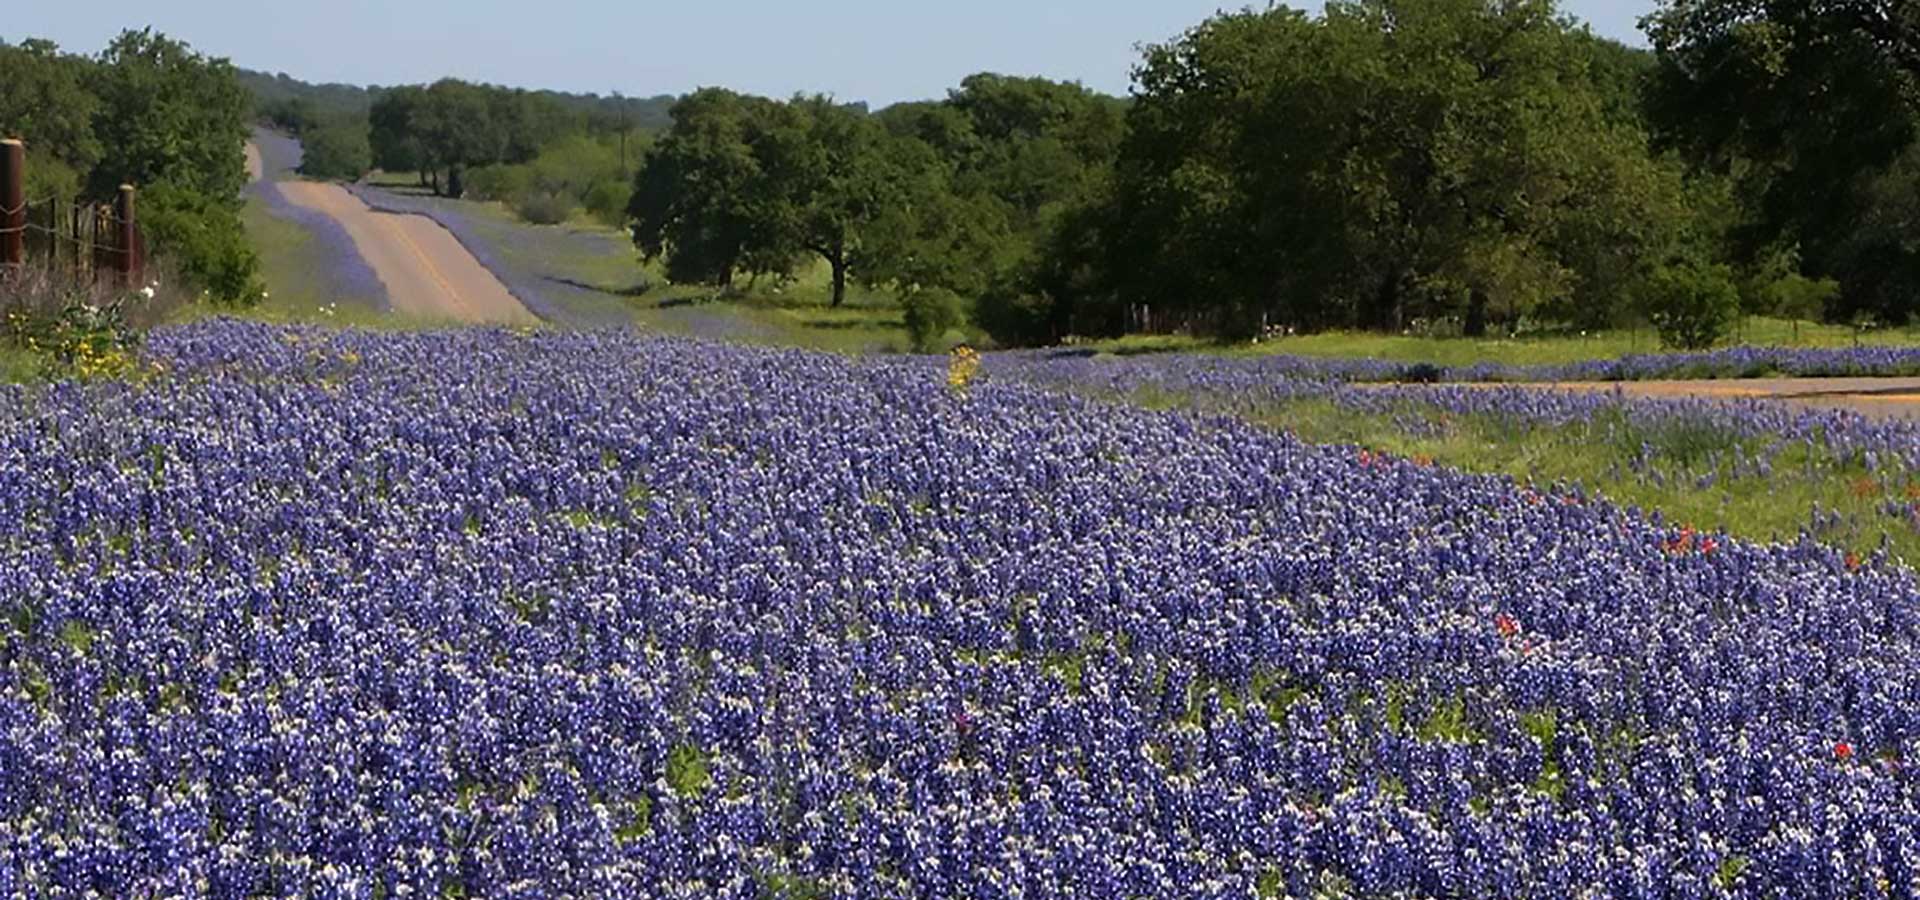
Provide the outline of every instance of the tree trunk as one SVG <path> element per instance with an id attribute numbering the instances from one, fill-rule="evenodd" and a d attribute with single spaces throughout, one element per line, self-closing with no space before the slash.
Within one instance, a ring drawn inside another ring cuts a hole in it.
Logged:
<path id="1" fill-rule="evenodd" d="M 832 268 L 832 293 L 831 306 L 836 308 L 841 306 L 845 298 L 847 277 L 847 264 L 844 251 L 829 256 L 829 262 Z"/>
<path id="2" fill-rule="evenodd" d="M 448 189 L 447 196 L 453 199 L 461 199 L 464 195 L 464 174 L 461 166 L 449 166 L 448 175 Z"/>
<path id="3" fill-rule="evenodd" d="M 1396 332 L 1399 327 L 1401 295 L 1401 288 L 1406 276 L 1397 271 L 1390 274 L 1382 281 L 1379 292 L 1375 299 L 1375 308 L 1367 318 L 1371 319 L 1373 327 Z"/>
<path id="4" fill-rule="evenodd" d="M 1476 338 L 1485 337 L 1487 330 L 1487 298 L 1484 292 L 1478 289 L 1470 291 L 1469 301 L 1463 328 L 1463 336 Z"/>
<path id="5" fill-rule="evenodd" d="M 430 185 L 433 193 L 436 197 L 441 195 L 441 189 L 439 173 L 437 169 L 430 170 Z"/>

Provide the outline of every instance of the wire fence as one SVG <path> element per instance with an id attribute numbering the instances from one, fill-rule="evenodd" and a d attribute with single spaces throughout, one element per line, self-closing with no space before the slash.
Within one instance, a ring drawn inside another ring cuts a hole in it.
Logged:
<path id="1" fill-rule="evenodd" d="M 17 234 L 24 248 L 22 266 L 66 274 L 78 279 L 97 279 L 110 274 L 128 278 L 139 272 L 146 257 L 144 236 L 138 226 L 121 218 L 111 204 L 78 201 L 50 196 L 0 210 L 0 240 Z"/>

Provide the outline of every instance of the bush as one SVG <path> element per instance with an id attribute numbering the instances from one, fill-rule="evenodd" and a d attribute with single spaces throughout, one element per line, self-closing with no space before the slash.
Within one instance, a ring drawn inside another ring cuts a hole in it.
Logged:
<path id="1" fill-rule="evenodd" d="M 147 245 L 174 262 L 181 274 L 219 304 L 250 306 L 259 300 L 263 290 L 258 278 L 258 259 L 250 245 L 236 210 L 202 195 L 162 182 L 151 187 L 142 194 L 138 211 Z"/>
<path id="2" fill-rule="evenodd" d="M 565 223 L 573 213 L 573 206 L 567 199 L 551 194 L 534 192 L 521 197 L 514 205 L 515 212 L 527 222 L 538 225 L 555 225 Z"/>
<path id="3" fill-rule="evenodd" d="M 1031 277 L 1016 276 L 998 278 L 980 294 L 973 308 L 971 317 L 974 324 L 1001 346 L 1037 346 L 1050 343 L 1058 337 L 1053 330 L 1054 304 L 1041 290 L 1030 286 Z"/>
<path id="4" fill-rule="evenodd" d="M 905 321 L 913 349 L 918 352 L 931 352 L 946 333 L 961 324 L 965 317 L 961 301 L 954 293 L 943 289 L 931 288 L 912 292 L 904 299 Z"/>
<path id="5" fill-rule="evenodd" d="M 588 213 L 598 221 L 612 227 L 625 226 L 627 219 L 627 210 L 631 197 L 631 187 L 623 182 L 612 181 L 599 183 L 586 194 L 583 204 Z"/>
<path id="6" fill-rule="evenodd" d="M 1662 266 L 1649 278 L 1643 298 L 1649 317 L 1666 346 L 1697 351 L 1710 347 L 1730 331 L 1741 313 L 1740 295 L 1731 269 L 1724 265 L 1687 262 Z"/>
<path id="7" fill-rule="evenodd" d="M 485 201 L 510 202 L 527 192 L 531 184 L 531 172 L 526 166 L 502 164 L 476 168 L 467 173 L 465 186 L 470 198 Z"/>
<path id="8" fill-rule="evenodd" d="M 349 121 L 332 122 L 308 129 L 302 134 L 303 156 L 300 173 L 314 178 L 356 180 L 372 168 L 371 152 L 365 122 Z"/>

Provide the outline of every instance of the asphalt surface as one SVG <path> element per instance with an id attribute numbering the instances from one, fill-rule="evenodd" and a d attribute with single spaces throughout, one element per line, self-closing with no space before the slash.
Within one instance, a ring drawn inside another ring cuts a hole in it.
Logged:
<path id="1" fill-rule="evenodd" d="M 469 323 L 534 324 L 539 320 L 443 226 L 423 216 L 376 212 L 338 184 L 312 181 L 282 181 L 275 185 L 287 202 L 335 221 L 352 241 L 354 249 L 384 285 L 391 311 L 427 320 Z M 246 147 L 249 175 L 255 179 L 265 177 L 260 150 L 250 142 Z"/>

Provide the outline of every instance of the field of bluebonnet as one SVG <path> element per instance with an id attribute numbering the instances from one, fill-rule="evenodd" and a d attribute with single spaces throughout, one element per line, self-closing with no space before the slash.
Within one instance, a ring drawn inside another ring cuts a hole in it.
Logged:
<path id="1" fill-rule="evenodd" d="M 1912 764 L 1920 718 L 1920 589 L 1905 566 L 1813 541 L 1758 543 L 1627 512 L 1581 488 L 1462 473 L 1417 459 L 1312 443 L 1208 406 L 1158 412 L 1102 398 L 1150 378 L 1164 389 L 1308 390 L 1209 363 L 1194 371 L 994 357 L 971 380 L 939 358 L 862 359 L 614 333 L 364 333 L 215 321 L 156 331 L 137 379 L 6 388 L 0 398 L 0 896 L 629 897 L 1913 897 L 1920 887 L 1920 784 Z M 1737 425 L 1836 454 L 1914 452 L 1910 433 L 1837 430 L 1754 413 Z M 1568 399 L 1527 408 L 1542 421 L 1585 414 Z M 1444 394 L 1441 403 L 1519 403 L 1497 392 Z M 1335 404 L 1388 402 L 1320 383 Z"/>

